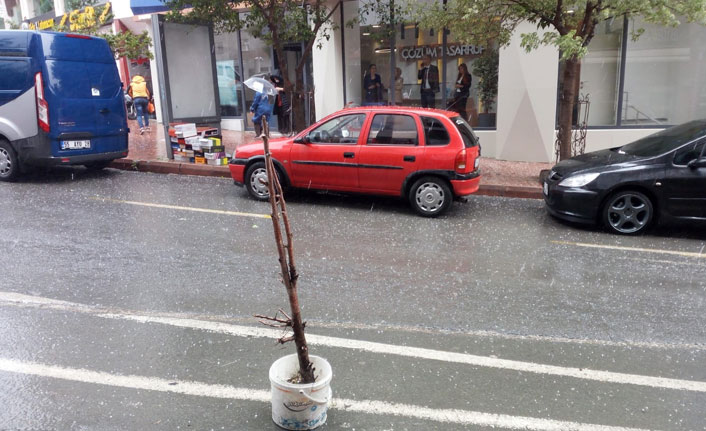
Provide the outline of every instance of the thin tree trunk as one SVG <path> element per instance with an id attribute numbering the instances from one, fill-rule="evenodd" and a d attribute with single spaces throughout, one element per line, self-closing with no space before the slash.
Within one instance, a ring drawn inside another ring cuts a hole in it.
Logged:
<path id="1" fill-rule="evenodd" d="M 569 59 L 565 61 L 563 73 L 561 77 L 561 86 L 562 90 L 559 102 L 559 128 L 558 132 L 559 146 L 559 159 L 563 160 L 571 157 L 571 144 L 572 130 L 573 110 L 577 94 L 579 79 L 580 78 L 579 71 L 580 61 L 577 59 Z"/>
<path id="2" fill-rule="evenodd" d="M 291 313 L 291 320 L 299 365 L 299 373 L 301 377 L 301 383 L 313 383 L 315 379 L 313 366 L 309 358 L 307 344 L 304 332 L 304 324 L 302 320 L 298 299 L 297 286 L 298 273 L 294 262 L 293 237 L 287 211 L 286 203 L 283 196 L 282 188 L 274 167 L 269 149 L 269 127 L 267 120 L 263 117 L 264 146 L 270 206 L 271 204 L 273 226 L 283 281 L 287 290 Z M 284 225 L 286 244 L 284 243 L 282 233 L 282 224 Z"/>
<path id="3" fill-rule="evenodd" d="M 309 96 L 304 86 L 303 73 L 303 68 L 297 66 L 296 73 L 296 80 L 295 89 L 293 95 L 293 99 L 296 99 L 296 104 L 292 104 L 293 116 L 293 127 L 295 131 L 300 131 L 306 128 L 307 121 L 306 120 L 306 104 Z"/>

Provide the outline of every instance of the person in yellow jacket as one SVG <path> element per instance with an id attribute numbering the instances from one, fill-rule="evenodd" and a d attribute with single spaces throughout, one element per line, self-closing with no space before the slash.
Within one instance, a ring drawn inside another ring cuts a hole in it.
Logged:
<path id="1" fill-rule="evenodd" d="M 139 75 L 135 75 L 131 81 L 128 93 L 133 98 L 133 103 L 136 109 L 138 124 L 140 128 L 140 134 L 143 134 L 145 130 L 149 130 L 149 117 L 148 106 L 150 95 L 145 79 Z"/>

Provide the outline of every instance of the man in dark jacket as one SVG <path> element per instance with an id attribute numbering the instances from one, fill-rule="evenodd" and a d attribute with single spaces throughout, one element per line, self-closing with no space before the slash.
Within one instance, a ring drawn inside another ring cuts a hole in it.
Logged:
<path id="1" fill-rule="evenodd" d="M 284 88 L 284 82 L 283 78 L 277 75 L 272 75 L 270 79 L 278 92 L 274 105 L 273 114 L 277 116 L 278 122 L 278 128 L 280 133 L 287 135 L 292 132 L 290 119 L 291 111 L 291 105 L 289 97 Z"/>
<path id="2" fill-rule="evenodd" d="M 422 68 L 418 72 L 418 77 L 421 81 L 421 86 L 420 90 L 421 96 L 421 105 L 425 108 L 435 108 L 435 93 L 439 91 L 439 72 L 437 67 L 431 64 L 431 57 L 428 55 L 424 55 L 422 62 Z"/>

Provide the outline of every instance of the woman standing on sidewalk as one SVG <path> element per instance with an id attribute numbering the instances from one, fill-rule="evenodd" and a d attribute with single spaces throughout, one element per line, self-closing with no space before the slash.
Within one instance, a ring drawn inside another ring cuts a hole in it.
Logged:
<path id="1" fill-rule="evenodd" d="M 133 98 L 133 102 L 137 113 L 137 119 L 140 130 L 140 134 L 143 134 L 145 130 L 149 131 L 149 120 L 148 105 L 150 96 L 145 79 L 139 75 L 135 75 L 132 79 L 128 93 Z"/>

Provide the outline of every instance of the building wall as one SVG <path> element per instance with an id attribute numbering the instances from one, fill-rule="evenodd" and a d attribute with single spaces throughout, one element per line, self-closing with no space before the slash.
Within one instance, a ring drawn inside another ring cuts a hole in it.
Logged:
<path id="1" fill-rule="evenodd" d="M 334 12 L 333 19 L 339 30 L 333 32 L 329 40 L 322 38 L 317 41 L 322 43 L 322 48 L 317 48 L 317 42 L 312 49 L 312 62 L 315 93 L 316 119 L 320 119 L 331 113 L 344 108 L 343 95 L 344 87 L 341 54 L 341 34 L 340 27 L 344 27 L 345 23 L 341 24 L 339 8 Z M 336 7 L 338 2 L 329 3 L 330 8 Z"/>
<path id="2" fill-rule="evenodd" d="M 493 151 L 489 148 L 485 155 L 506 160 L 516 160 L 536 162 L 547 162 L 552 158 L 555 135 L 556 101 L 558 74 L 558 50 L 554 47 L 541 47 L 528 54 L 520 45 L 522 33 L 535 31 L 536 27 L 529 23 L 523 23 L 517 29 L 509 45 L 500 51 L 499 68 L 497 130 L 496 145 Z"/>

